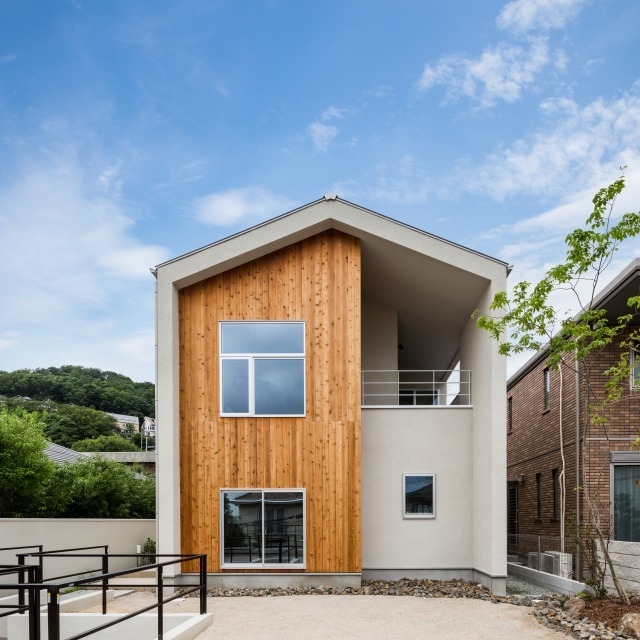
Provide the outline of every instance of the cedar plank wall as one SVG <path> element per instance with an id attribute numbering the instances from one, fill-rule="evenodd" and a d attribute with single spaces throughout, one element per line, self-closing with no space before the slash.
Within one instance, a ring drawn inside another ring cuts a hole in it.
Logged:
<path id="1" fill-rule="evenodd" d="M 181 544 L 183 553 L 208 553 L 208 571 L 220 572 L 220 552 L 218 542 L 220 527 L 219 489 L 224 488 L 306 488 L 307 572 L 361 572 L 361 488 L 360 309 L 360 240 L 332 229 L 186 288 L 180 291 L 180 394 Z M 304 320 L 306 324 L 306 418 L 219 418 L 219 397 L 218 322 L 222 320 Z"/>

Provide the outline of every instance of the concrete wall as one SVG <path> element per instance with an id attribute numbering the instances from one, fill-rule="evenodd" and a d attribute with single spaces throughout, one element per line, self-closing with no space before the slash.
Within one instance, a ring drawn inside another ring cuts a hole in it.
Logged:
<path id="1" fill-rule="evenodd" d="M 472 454 L 472 408 L 426 407 L 422 408 L 392 409 L 364 408 L 362 412 L 362 507 L 363 571 L 367 576 L 399 569 L 407 576 L 421 570 L 469 569 L 473 566 L 472 543 L 472 468 L 470 462 Z M 403 519 L 403 473 L 436 473 L 435 489 L 435 519 Z"/>
<path id="2" fill-rule="evenodd" d="M 136 545 L 143 545 L 147 538 L 155 539 L 155 520 L 81 519 L 2 518 L 0 522 L 0 544 L 2 548 L 27 545 L 44 545 L 44 551 L 100 545 L 109 545 L 109 554 L 136 554 Z M 101 562 L 99 558 L 69 558 L 63 559 L 51 558 L 44 561 L 44 578 L 73 573 L 83 574 L 98 570 Z M 109 571 L 129 568 L 135 565 L 135 559 L 114 559 L 109 562 Z M 0 551 L 0 564 L 16 564 L 16 551 Z M 100 549 L 86 553 L 101 553 Z"/>
<path id="3" fill-rule="evenodd" d="M 640 543 L 632 542 L 611 541 L 609 545 L 609 551 L 613 562 L 617 569 L 618 576 L 626 590 L 630 593 L 635 593 L 640 594 Z M 605 578 L 605 585 L 609 592 L 615 594 L 616 590 L 610 575 L 607 569 L 607 574 Z"/>

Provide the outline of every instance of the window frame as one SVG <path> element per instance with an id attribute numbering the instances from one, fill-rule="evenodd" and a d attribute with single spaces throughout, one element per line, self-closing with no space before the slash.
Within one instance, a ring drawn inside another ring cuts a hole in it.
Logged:
<path id="1" fill-rule="evenodd" d="M 402 476 L 402 513 L 403 519 L 436 519 L 436 476 L 435 472 L 419 472 L 417 473 L 404 473 Z M 431 477 L 432 493 L 432 513 L 411 513 L 407 512 L 407 494 L 406 483 L 407 479 L 414 477 Z"/>
<path id="2" fill-rule="evenodd" d="M 298 571 L 306 568 L 307 552 L 307 503 L 306 488 L 257 488 L 253 487 L 245 488 L 226 487 L 221 489 L 219 493 L 220 524 L 219 539 L 220 569 L 241 569 L 272 570 L 277 569 Z M 260 492 L 262 496 L 261 508 L 262 542 L 260 553 L 262 558 L 262 562 L 225 562 L 225 544 L 224 529 L 225 525 L 224 512 L 224 494 L 230 492 Z M 302 493 L 302 543 L 301 562 L 285 563 L 270 563 L 265 561 L 265 525 L 268 521 L 265 517 L 265 501 L 264 497 L 266 493 L 289 493 L 296 492 Z"/>
<path id="3" fill-rule="evenodd" d="M 224 417 L 305 417 L 307 405 L 306 386 L 306 322 L 301 320 L 253 320 L 247 321 L 227 320 L 218 322 L 219 368 L 219 416 Z M 256 362 L 263 360 L 277 360 L 302 361 L 302 413 L 256 413 Z M 302 334 L 302 352 L 239 352 L 223 353 L 223 327 L 227 325 L 251 325 L 279 324 L 296 325 L 301 326 Z M 247 390 L 247 412 L 224 411 L 224 377 L 223 372 L 224 362 L 230 361 L 247 362 L 247 373 L 248 377 Z"/>
<path id="4" fill-rule="evenodd" d="M 536 522 L 541 522 L 542 518 L 542 474 L 539 472 L 535 474 L 536 482 L 536 512 L 537 514 L 535 518 Z"/>
<path id="5" fill-rule="evenodd" d="M 634 451 L 611 451 L 610 470 L 610 506 L 611 538 L 616 541 L 638 543 L 640 540 L 636 541 L 622 540 L 618 537 L 618 516 L 616 513 L 615 472 L 616 468 L 623 467 L 638 467 L 640 477 L 640 452 Z M 640 485 L 637 490 L 640 491 Z"/>
<path id="6" fill-rule="evenodd" d="M 629 386 L 631 391 L 640 391 L 640 344 L 634 342 L 629 349 Z"/>
<path id="7" fill-rule="evenodd" d="M 509 396 L 507 400 L 507 434 L 511 434 L 513 431 L 513 396 Z"/>
<path id="8" fill-rule="evenodd" d="M 543 379 L 544 401 L 544 411 L 550 410 L 551 389 L 550 380 L 550 370 L 547 366 L 543 371 Z"/>
<path id="9" fill-rule="evenodd" d="M 552 476 L 552 520 L 559 520 L 560 504 L 560 494 L 559 471 L 558 467 L 551 470 Z"/>

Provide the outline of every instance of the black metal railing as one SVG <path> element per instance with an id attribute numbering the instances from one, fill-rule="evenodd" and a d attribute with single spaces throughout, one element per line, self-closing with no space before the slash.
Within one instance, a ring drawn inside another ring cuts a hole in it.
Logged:
<path id="1" fill-rule="evenodd" d="M 8 589 L 16 590 L 22 595 L 18 605 L 5 605 L 12 610 L 5 614 L 29 612 L 29 640 L 40 640 L 40 592 L 45 589 L 48 595 L 47 620 L 49 640 L 62 640 L 60 632 L 60 596 L 66 589 L 79 588 L 102 591 L 102 613 L 107 614 L 107 592 L 110 580 L 139 572 L 139 566 L 109 572 L 109 560 L 119 558 L 139 559 L 140 555 L 153 558 L 153 564 L 145 565 L 145 570 L 156 570 L 156 580 L 148 585 L 156 588 L 157 599 L 154 603 L 78 634 L 68 637 L 63 640 L 78 640 L 154 609 L 158 610 L 157 637 L 161 640 L 164 632 L 164 605 L 176 599 L 199 591 L 200 614 L 206 614 L 206 601 L 207 555 L 200 554 L 109 554 L 107 546 L 92 547 L 21 554 L 21 563 L 17 565 L 0 566 L 0 581 L 8 574 L 27 575 L 27 582 L 23 580 L 10 584 L 0 584 L 0 591 Z M 75 577 L 71 580 L 59 582 L 70 575 L 43 578 L 43 565 L 46 558 L 95 558 L 100 560 L 99 574 L 86 577 Z M 165 598 L 164 567 L 188 562 L 199 562 L 198 585 L 181 584 L 178 592 Z M 104 547 L 105 552 L 101 554 L 80 554 L 71 552 Z M 140 585 L 118 582 L 118 588 L 136 588 Z M 27 558 L 38 558 L 38 564 L 26 564 Z M 24 593 L 28 593 L 28 604 L 24 604 Z"/>

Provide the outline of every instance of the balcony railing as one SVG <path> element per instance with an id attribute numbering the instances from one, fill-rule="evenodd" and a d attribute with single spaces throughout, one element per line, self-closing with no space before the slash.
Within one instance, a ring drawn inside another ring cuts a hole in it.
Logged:
<path id="1" fill-rule="evenodd" d="M 366 370 L 362 372 L 362 406 L 396 406 L 400 407 L 417 406 L 471 406 L 471 371 L 455 369 L 453 370 Z"/>

